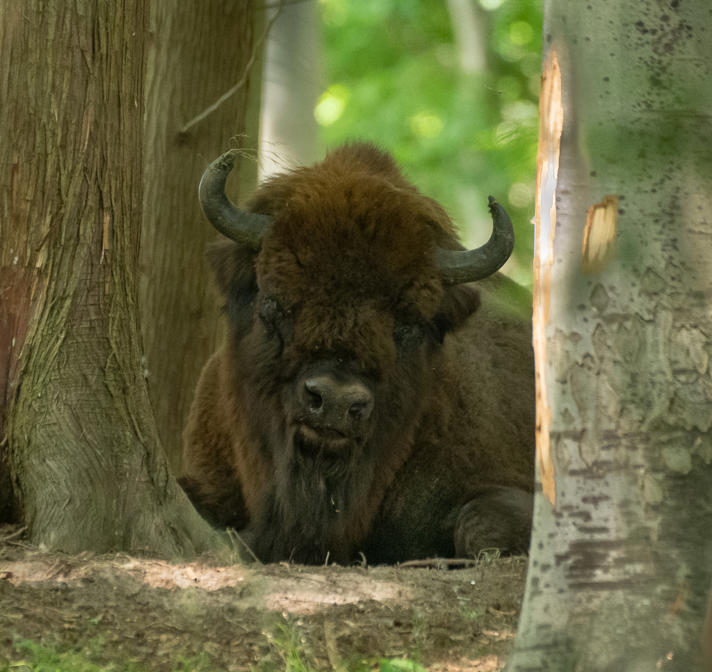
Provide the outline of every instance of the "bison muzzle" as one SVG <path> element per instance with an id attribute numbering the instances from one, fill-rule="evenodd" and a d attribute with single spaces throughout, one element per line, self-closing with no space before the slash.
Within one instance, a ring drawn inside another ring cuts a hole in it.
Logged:
<path id="1" fill-rule="evenodd" d="M 477 555 L 484 547 L 522 553 L 528 548 L 533 486 L 534 391 L 528 294 L 497 272 L 514 247 L 512 227 L 505 210 L 490 197 L 493 232 L 488 242 L 473 251 L 461 248 L 445 210 L 408 183 L 388 154 L 368 144 L 349 144 L 330 153 L 323 162 L 271 178 L 262 185 L 244 210 L 234 207 L 225 194 L 225 182 L 235 157 L 228 151 L 207 168 L 198 191 L 206 217 L 225 238 L 207 252 L 224 298 L 229 334 L 224 346 L 210 358 L 201 375 L 186 428 L 181 483 L 200 513 L 217 526 L 237 529 L 263 561 L 349 562 L 363 554 L 371 563 L 394 562 L 431 556 Z"/>

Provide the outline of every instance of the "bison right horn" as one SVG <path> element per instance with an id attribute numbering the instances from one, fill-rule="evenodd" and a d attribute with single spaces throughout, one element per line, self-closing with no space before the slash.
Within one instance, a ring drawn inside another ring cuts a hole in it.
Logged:
<path id="1" fill-rule="evenodd" d="M 260 247 L 261 241 L 271 224 L 272 218 L 266 215 L 246 212 L 237 208 L 230 202 L 225 193 L 225 185 L 227 176 L 233 167 L 239 150 L 229 150 L 211 163 L 202 176 L 199 187 L 199 200 L 204 213 L 213 226 L 221 233 L 232 240 L 256 250 Z"/>
<path id="2" fill-rule="evenodd" d="M 514 245 L 514 234 L 511 221 L 505 210 L 493 197 L 489 195 L 489 207 L 493 222 L 493 231 L 489 240 L 481 247 L 471 250 L 452 250 L 437 248 L 436 259 L 442 282 L 447 285 L 453 285 L 480 280 L 493 274 L 504 264 L 511 255 Z"/>

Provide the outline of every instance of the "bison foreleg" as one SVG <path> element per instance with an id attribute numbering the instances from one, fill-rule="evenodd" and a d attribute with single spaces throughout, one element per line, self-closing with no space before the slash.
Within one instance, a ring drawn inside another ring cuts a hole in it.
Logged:
<path id="1" fill-rule="evenodd" d="M 518 488 L 494 486 L 480 489 L 460 510 L 455 526 L 454 537 L 456 557 L 477 557 L 480 552 L 487 549 L 495 549 L 503 553 L 512 554 L 527 553 L 529 546 L 533 505 L 533 495 Z"/>

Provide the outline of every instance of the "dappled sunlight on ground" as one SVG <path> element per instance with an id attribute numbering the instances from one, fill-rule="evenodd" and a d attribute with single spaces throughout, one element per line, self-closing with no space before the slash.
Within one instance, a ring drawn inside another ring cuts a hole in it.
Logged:
<path id="1" fill-rule="evenodd" d="M 285 668 L 285 657 L 293 648 L 316 670 L 378 670 L 378 660 L 407 658 L 434 672 L 495 672 L 503 669 L 514 636 L 526 569 L 525 558 L 502 558 L 459 570 L 387 567 L 306 567 L 284 563 L 272 565 L 218 565 L 212 557 L 203 562 L 179 563 L 125 556 L 71 556 L 40 551 L 15 538 L 4 543 L 0 532 L 0 662 L 22 659 L 18 643 L 27 640 L 86 655 L 95 665 L 104 666 L 134 661 L 144 669 L 173 672 L 180 660 L 192 661 L 187 669 L 265 672 Z"/>

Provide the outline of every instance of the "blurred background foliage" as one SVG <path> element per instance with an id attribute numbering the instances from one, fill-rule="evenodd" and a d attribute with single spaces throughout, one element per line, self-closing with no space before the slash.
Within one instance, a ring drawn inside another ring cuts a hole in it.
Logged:
<path id="1" fill-rule="evenodd" d="M 504 270 L 517 281 L 531 287 L 532 229 L 530 221 L 533 214 L 541 43 L 541 0 L 320 0 L 326 84 L 314 111 L 323 143 L 327 148 L 352 139 L 370 140 L 391 151 L 415 185 L 442 203 L 458 225 L 463 242 L 471 247 L 487 240 L 491 227 L 486 205 L 490 193 L 506 206 L 514 222 L 517 238 L 515 254 Z"/>

